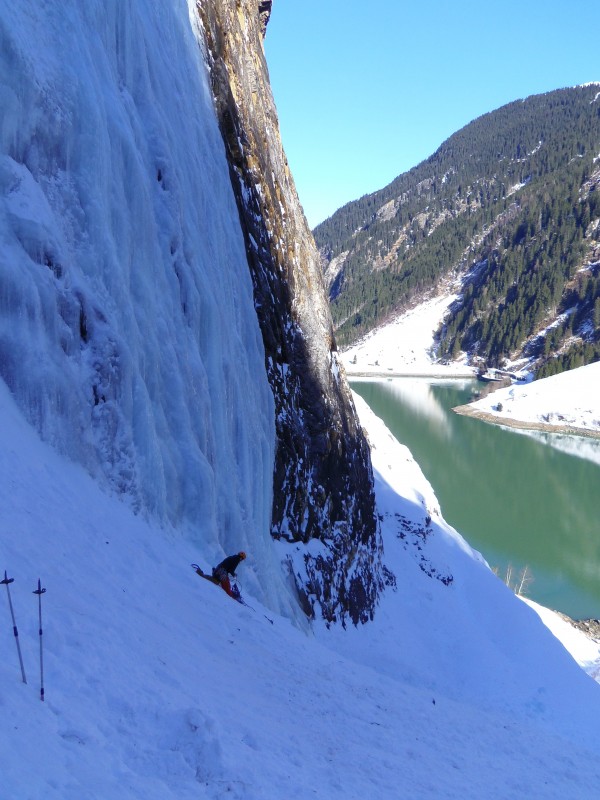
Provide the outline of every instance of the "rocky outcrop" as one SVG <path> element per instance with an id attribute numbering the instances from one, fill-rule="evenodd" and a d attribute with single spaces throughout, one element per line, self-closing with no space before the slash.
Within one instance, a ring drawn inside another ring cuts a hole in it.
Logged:
<path id="1" fill-rule="evenodd" d="M 318 253 L 301 207 L 280 139 L 276 109 L 272 96 L 262 42 L 272 3 L 255 0 L 204 0 L 196 4 L 205 34 L 208 60 L 216 109 L 230 166 L 254 286 L 255 303 L 264 341 L 267 374 L 275 397 L 277 445 L 273 492 L 272 536 L 290 544 L 288 563 L 306 614 L 321 613 L 328 622 L 351 620 L 355 623 L 371 619 L 381 586 L 381 543 L 374 505 L 373 481 L 369 449 L 358 421 L 344 373 L 339 365 L 328 303 L 323 286 Z"/>
<path id="2" fill-rule="evenodd" d="M 576 628 L 581 631 L 590 639 L 595 642 L 600 642 L 600 620 L 596 619 L 591 619 L 575 620 L 559 612 L 555 612 L 564 619 Z"/>
<path id="3" fill-rule="evenodd" d="M 260 28 L 261 36 L 264 38 L 266 32 L 266 28 L 269 21 L 272 8 L 272 0 L 259 0 L 258 6 L 258 10 L 260 23 Z"/>

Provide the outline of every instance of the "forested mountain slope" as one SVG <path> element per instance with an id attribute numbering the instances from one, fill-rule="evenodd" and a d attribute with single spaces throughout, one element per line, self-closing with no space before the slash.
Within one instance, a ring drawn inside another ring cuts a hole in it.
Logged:
<path id="1" fill-rule="evenodd" d="M 481 117 L 450 137 L 432 156 L 379 191 L 346 205 L 313 231 L 321 253 L 339 344 L 348 344 L 399 312 L 457 280 L 460 296 L 440 332 L 440 357 L 456 357 L 461 349 L 494 365 L 525 354 L 535 359 L 541 375 L 594 360 L 600 355 L 600 84 L 591 84 L 519 100 Z"/>

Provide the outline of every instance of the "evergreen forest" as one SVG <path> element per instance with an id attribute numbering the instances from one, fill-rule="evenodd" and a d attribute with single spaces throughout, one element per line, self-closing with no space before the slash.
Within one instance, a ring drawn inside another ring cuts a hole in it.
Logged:
<path id="1" fill-rule="evenodd" d="M 385 188 L 346 205 L 313 231 L 321 256 L 339 345 L 344 347 L 397 314 L 442 291 L 459 295 L 439 332 L 439 358 L 455 359 L 463 352 L 489 366 L 498 366 L 521 357 L 530 359 L 538 378 L 600 359 L 600 83 L 521 99 L 475 120 L 447 140 L 430 158 L 397 178 Z"/>

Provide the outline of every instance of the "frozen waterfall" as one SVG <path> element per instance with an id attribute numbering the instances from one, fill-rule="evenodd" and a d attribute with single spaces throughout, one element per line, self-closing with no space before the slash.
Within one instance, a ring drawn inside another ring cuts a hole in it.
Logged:
<path id="1" fill-rule="evenodd" d="M 212 558 L 250 541 L 253 551 L 268 550 L 274 449 L 273 401 L 265 373 L 263 346 L 253 304 L 252 289 L 228 169 L 207 83 L 194 3 L 183 0 L 61 0 L 36 6 L 34 21 L 26 4 L 16 4 L 0 33 L 0 96 L 3 109 L 0 134 L 0 373 L 27 417 L 46 440 L 146 513 L 189 530 Z"/>

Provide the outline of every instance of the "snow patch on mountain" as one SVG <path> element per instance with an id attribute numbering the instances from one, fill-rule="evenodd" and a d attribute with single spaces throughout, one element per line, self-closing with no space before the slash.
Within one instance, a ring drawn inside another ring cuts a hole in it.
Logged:
<path id="1" fill-rule="evenodd" d="M 357 343 L 344 351 L 342 355 L 344 365 L 349 376 L 411 376 L 473 377 L 477 370 L 460 361 L 441 363 L 435 353 L 435 336 L 451 305 L 460 296 L 453 292 L 428 299 L 385 324 L 372 331 Z"/>

